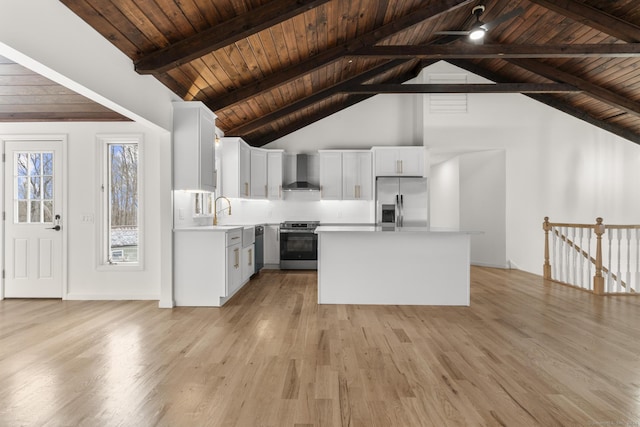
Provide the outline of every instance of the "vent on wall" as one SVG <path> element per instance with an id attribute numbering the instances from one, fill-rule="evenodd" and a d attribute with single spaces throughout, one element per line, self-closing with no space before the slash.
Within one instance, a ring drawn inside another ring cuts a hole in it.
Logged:
<path id="1" fill-rule="evenodd" d="M 429 111 L 432 113 L 467 113 L 468 109 L 467 94 L 429 94 Z M 430 84 L 467 84 L 467 74 L 431 74 L 428 76 Z"/>

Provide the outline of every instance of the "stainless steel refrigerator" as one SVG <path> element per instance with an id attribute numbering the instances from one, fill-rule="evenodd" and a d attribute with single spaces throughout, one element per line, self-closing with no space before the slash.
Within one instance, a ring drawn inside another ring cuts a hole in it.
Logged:
<path id="1" fill-rule="evenodd" d="M 389 177 L 378 177 L 376 180 L 376 222 L 384 226 L 428 226 L 429 220 L 429 207 L 427 178 Z"/>

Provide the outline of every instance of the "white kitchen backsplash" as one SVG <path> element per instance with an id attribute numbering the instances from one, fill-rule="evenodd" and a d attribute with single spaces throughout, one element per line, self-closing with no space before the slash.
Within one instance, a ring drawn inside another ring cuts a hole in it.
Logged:
<path id="1" fill-rule="evenodd" d="M 262 200 L 230 199 L 232 207 L 232 216 L 228 215 L 226 210 L 220 214 L 218 220 L 219 225 L 232 224 L 241 225 L 245 224 L 278 223 L 285 221 L 319 221 L 326 224 L 349 223 L 373 223 L 375 220 L 374 201 L 348 201 L 320 200 L 319 192 L 283 192 L 283 200 L 274 201 Z M 193 194 L 181 191 L 174 191 L 174 228 L 212 225 L 212 217 L 198 218 L 193 217 Z M 220 200 L 216 209 L 220 210 L 227 206 L 226 201 Z"/>

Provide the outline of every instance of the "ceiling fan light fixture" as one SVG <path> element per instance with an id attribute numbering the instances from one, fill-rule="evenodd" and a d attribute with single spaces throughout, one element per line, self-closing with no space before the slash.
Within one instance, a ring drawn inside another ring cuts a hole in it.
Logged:
<path id="1" fill-rule="evenodd" d="M 469 36 L 470 40 L 478 40 L 482 39 L 485 35 L 486 31 L 485 29 L 481 27 L 477 27 L 470 31 Z"/>

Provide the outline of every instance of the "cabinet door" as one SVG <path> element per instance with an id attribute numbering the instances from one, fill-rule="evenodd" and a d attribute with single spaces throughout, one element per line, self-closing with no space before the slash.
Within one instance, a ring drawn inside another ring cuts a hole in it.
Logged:
<path id="1" fill-rule="evenodd" d="M 372 196 L 372 161 L 370 152 L 343 152 L 342 156 L 343 172 L 343 192 L 342 196 L 343 200 L 370 200 Z"/>
<path id="2" fill-rule="evenodd" d="M 230 295 L 234 292 L 241 286 L 242 272 L 242 262 L 241 245 L 239 244 L 227 246 L 227 265 L 226 296 Z"/>
<path id="3" fill-rule="evenodd" d="M 421 147 L 374 147 L 375 176 L 413 176 L 420 177 L 424 176 L 424 149 Z"/>
<path id="4" fill-rule="evenodd" d="M 250 177 L 251 169 L 250 171 L 251 159 L 251 148 L 242 142 L 239 147 L 239 171 L 240 197 L 245 198 L 250 197 Z"/>
<path id="5" fill-rule="evenodd" d="M 283 168 L 283 152 L 268 152 L 267 157 L 267 198 L 271 200 L 277 200 L 282 198 Z"/>
<path id="6" fill-rule="evenodd" d="M 251 275 L 255 272 L 255 252 L 253 244 L 249 246 L 242 249 L 242 278 L 241 283 L 245 283 L 249 280 Z"/>
<path id="7" fill-rule="evenodd" d="M 375 148 L 374 154 L 375 168 L 375 176 L 397 176 L 399 172 L 398 153 L 396 148 L 388 148 Z"/>
<path id="8" fill-rule="evenodd" d="M 200 150 L 200 166 L 199 170 L 200 174 L 200 187 L 209 191 L 215 191 L 216 187 L 215 164 L 215 122 L 213 117 L 203 110 L 199 110 L 200 118 L 199 134 Z"/>
<path id="9" fill-rule="evenodd" d="M 215 191 L 216 184 L 215 179 L 215 116 L 199 102 L 174 104 L 173 159 L 174 171 L 174 189 L 180 190 Z"/>
<path id="10" fill-rule="evenodd" d="M 264 227 L 264 265 L 279 265 L 280 261 L 280 245 L 279 226 L 275 225 L 268 225 Z"/>
<path id="11" fill-rule="evenodd" d="M 403 176 L 413 176 L 420 177 L 424 176 L 424 149 L 421 147 L 404 147 L 399 150 L 398 155 L 400 170 L 399 174 Z"/>
<path id="12" fill-rule="evenodd" d="M 338 200 L 342 199 L 342 152 L 320 152 L 320 190 L 322 199 L 331 200 Z"/>
<path id="13" fill-rule="evenodd" d="M 250 183 L 250 197 L 256 199 L 265 199 L 267 196 L 267 151 L 260 149 L 251 149 L 250 152 Z"/>

